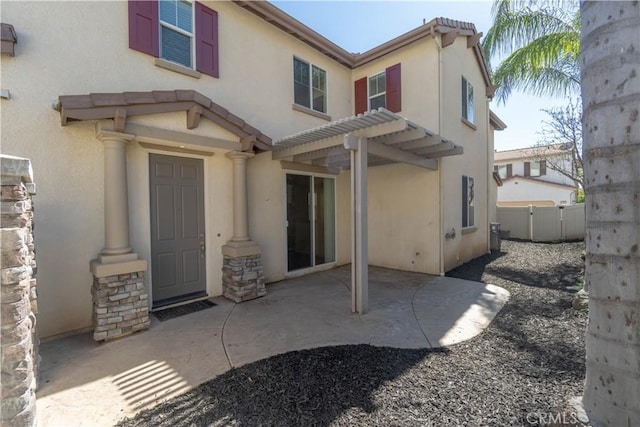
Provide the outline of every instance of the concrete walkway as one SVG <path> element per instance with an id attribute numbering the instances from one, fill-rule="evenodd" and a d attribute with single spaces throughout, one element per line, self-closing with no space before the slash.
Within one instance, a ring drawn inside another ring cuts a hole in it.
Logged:
<path id="1" fill-rule="evenodd" d="M 331 345 L 356 344 L 410 348 L 449 346 L 471 338 L 485 329 L 508 298 L 508 292 L 496 286 L 457 279 L 370 267 L 369 278 L 370 311 L 363 316 L 350 314 L 350 267 L 346 266 L 268 285 L 266 297 L 236 305 L 223 298 L 214 298 L 218 306 L 161 323 L 152 317 L 151 329 L 105 344 L 94 343 L 89 333 L 46 342 L 41 345 L 41 380 L 37 404 L 38 426 L 109 426 L 121 419 L 183 392 L 230 369 L 284 352 Z"/>

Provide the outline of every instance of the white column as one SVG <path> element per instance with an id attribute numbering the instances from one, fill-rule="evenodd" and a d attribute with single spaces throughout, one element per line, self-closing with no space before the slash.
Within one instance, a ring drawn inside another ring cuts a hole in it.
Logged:
<path id="1" fill-rule="evenodd" d="M 250 240 L 248 228 L 248 213 L 247 190 L 246 165 L 248 159 L 255 155 L 251 153 L 239 152 L 231 152 L 226 155 L 233 161 L 233 233 L 232 242 L 246 242 Z"/>
<path id="2" fill-rule="evenodd" d="M 101 253 L 103 255 L 119 255 L 131 253 L 132 249 L 129 245 L 129 232 L 127 174 L 126 165 L 126 144 L 133 139 L 134 135 L 108 131 L 101 131 L 97 133 L 97 138 L 103 142 L 104 146 L 104 200 L 105 246 Z"/>
<path id="3" fill-rule="evenodd" d="M 351 287 L 352 295 L 352 311 L 364 315 L 368 310 L 368 238 L 367 193 L 367 138 L 345 135 L 344 146 L 351 151 L 351 180 L 352 206 L 352 283 Z"/>

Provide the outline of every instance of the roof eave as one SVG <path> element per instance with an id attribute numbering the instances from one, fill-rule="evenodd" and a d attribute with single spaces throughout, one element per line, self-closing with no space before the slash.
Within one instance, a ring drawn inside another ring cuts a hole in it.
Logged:
<path id="1" fill-rule="evenodd" d="M 300 40 L 305 43 L 341 64 L 349 68 L 353 68 L 354 59 L 354 55 L 347 51 L 278 8 L 266 1 L 256 1 L 232 0 L 239 6 L 251 12 L 290 35 Z"/>
<path id="2" fill-rule="evenodd" d="M 391 40 L 360 54 L 354 54 L 347 51 L 267 1 L 263 0 L 252 1 L 248 0 L 232 0 L 237 5 L 254 14 L 288 34 L 307 44 L 327 56 L 350 69 L 361 66 L 423 38 L 429 36 L 442 35 L 454 30 L 459 31 L 459 36 L 471 36 L 477 34 L 475 24 L 444 18 L 436 18 L 414 29 Z M 482 75 L 487 88 L 493 87 L 488 66 L 480 47 L 477 43 L 472 48 L 480 65 Z M 492 98 L 493 89 L 488 97 Z"/>
<path id="3" fill-rule="evenodd" d="M 493 127 L 496 130 L 500 131 L 504 130 L 508 127 L 507 126 L 496 114 L 496 113 L 491 110 L 490 111 L 490 123 Z"/>

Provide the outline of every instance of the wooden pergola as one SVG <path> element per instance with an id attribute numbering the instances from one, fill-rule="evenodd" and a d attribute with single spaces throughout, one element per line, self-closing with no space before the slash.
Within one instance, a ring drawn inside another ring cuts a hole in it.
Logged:
<path id="1" fill-rule="evenodd" d="M 339 120 L 295 134 L 274 142 L 272 149 L 272 159 L 326 167 L 351 170 L 352 220 L 352 277 L 351 282 L 352 312 L 362 314 L 368 311 L 368 284 L 367 173 L 368 167 L 397 163 L 404 163 L 431 170 L 438 170 L 438 159 L 445 156 L 459 155 L 463 153 L 462 147 L 384 108 Z"/>

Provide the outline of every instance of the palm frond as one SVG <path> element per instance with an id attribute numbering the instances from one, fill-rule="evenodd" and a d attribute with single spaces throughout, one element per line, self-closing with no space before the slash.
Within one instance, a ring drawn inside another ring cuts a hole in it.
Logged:
<path id="1" fill-rule="evenodd" d="M 494 80 L 499 86 L 495 96 L 498 102 L 504 104 L 509 95 L 515 90 L 530 93 L 537 96 L 548 96 L 559 95 L 571 96 L 579 92 L 579 72 L 575 55 L 571 52 L 547 61 L 540 61 L 533 57 L 538 53 L 525 49 L 520 49 L 505 59 L 494 73 Z"/>
<path id="2" fill-rule="evenodd" d="M 579 34 L 579 27 L 575 27 L 575 15 L 563 9 L 535 9 L 526 8 L 514 11 L 509 10 L 501 13 L 495 17 L 494 23 L 487 33 L 482 43 L 483 52 L 487 58 L 491 58 L 508 54 L 514 50 L 521 48 L 538 38 L 550 33 L 574 33 Z"/>
<path id="3" fill-rule="evenodd" d="M 579 87 L 578 57 L 580 48 L 580 23 L 579 5 L 576 0 L 495 0 L 492 9 L 494 23 L 483 40 L 482 47 L 485 58 L 490 62 L 496 58 L 503 61 L 497 66 L 489 66 L 493 70 L 493 81 L 500 86 L 495 96 L 499 102 L 504 102 L 513 90 L 519 90 L 537 95 L 556 95 L 572 93 Z"/>

